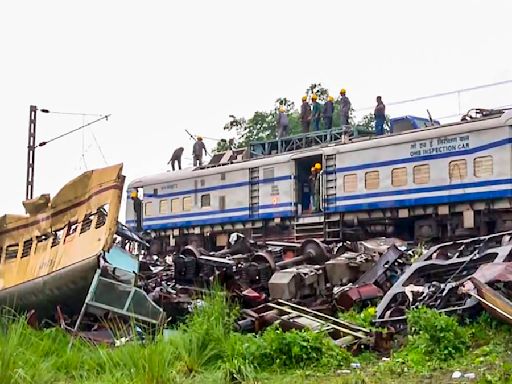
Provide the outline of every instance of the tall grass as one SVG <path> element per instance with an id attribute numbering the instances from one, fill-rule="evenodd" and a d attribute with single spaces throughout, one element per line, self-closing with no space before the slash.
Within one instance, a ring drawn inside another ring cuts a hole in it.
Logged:
<path id="1" fill-rule="evenodd" d="M 23 317 L 2 316 L 0 323 L 0 384 L 37 383 L 119 383 L 150 384 L 181 383 L 197 377 L 200 382 L 204 382 L 206 377 L 212 382 L 254 382 L 257 375 L 262 371 L 317 367 L 330 369 L 348 362 L 348 355 L 336 347 L 327 337 L 309 332 L 298 332 L 284 333 L 272 327 L 261 336 L 243 335 L 233 331 L 233 323 L 238 314 L 238 309 L 231 304 L 222 292 L 215 291 L 205 297 L 203 306 L 197 310 L 169 338 L 159 334 L 154 341 L 129 344 L 118 348 L 94 347 L 78 339 L 68 352 L 69 336 L 59 329 L 36 331 L 30 328 Z"/>

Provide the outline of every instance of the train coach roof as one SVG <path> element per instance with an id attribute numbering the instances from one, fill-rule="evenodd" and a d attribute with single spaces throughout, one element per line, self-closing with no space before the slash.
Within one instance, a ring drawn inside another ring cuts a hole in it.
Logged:
<path id="1" fill-rule="evenodd" d="M 346 144 L 338 143 L 331 143 L 303 149 L 298 151 L 253 158 L 238 162 L 222 164 L 213 167 L 197 168 L 192 167 L 172 172 L 168 171 L 135 179 L 129 184 L 128 188 L 138 188 L 149 185 L 153 185 L 217 174 L 224 172 L 248 169 L 252 167 L 268 166 L 287 162 L 298 158 L 320 154 L 330 154 L 340 152 L 349 152 L 371 148 L 382 147 L 407 142 L 427 139 L 436 136 L 443 136 L 459 134 L 503 126 L 512 125 L 512 110 L 505 110 L 501 116 L 488 117 L 464 122 L 457 122 L 389 135 L 379 137 L 367 138 Z"/>

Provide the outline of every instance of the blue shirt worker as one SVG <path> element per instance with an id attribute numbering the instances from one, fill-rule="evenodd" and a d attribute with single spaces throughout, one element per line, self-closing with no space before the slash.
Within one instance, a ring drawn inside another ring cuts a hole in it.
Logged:
<path id="1" fill-rule="evenodd" d="M 322 109 L 320 104 L 318 102 L 318 98 L 316 94 L 313 94 L 312 99 L 312 112 L 313 130 L 318 131 L 320 130 L 321 113 Z"/>
<path id="2" fill-rule="evenodd" d="M 380 95 L 376 97 L 377 104 L 374 111 L 375 123 L 375 134 L 378 135 L 384 135 L 384 125 L 386 120 L 385 113 L 385 106 Z"/>
<path id="3" fill-rule="evenodd" d="M 334 110 L 334 106 L 333 102 L 334 100 L 333 96 L 329 96 L 327 102 L 324 104 L 322 114 L 323 119 L 324 123 L 324 130 L 328 130 L 332 129 L 332 123 Z"/>

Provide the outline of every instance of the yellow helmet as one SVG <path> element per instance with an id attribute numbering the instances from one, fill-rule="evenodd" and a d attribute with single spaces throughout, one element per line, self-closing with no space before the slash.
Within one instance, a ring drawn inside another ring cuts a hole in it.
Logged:
<path id="1" fill-rule="evenodd" d="M 130 193 L 130 197 L 132 198 L 136 198 L 138 195 L 137 191 L 133 191 Z"/>
<path id="2" fill-rule="evenodd" d="M 312 99 L 314 101 L 318 99 L 317 95 L 315 94 L 313 94 Z"/>
<path id="3" fill-rule="evenodd" d="M 334 97 L 332 96 L 328 96 L 328 101 L 332 101 L 330 102 L 334 101 Z"/>
<path id="4" fill-rule="evenodd" d="M 314 166 L 315 169 L 317 170 L 321 170 L 322 168 L 320 163 L 316 163 Z"/>
<path id="5" fill-rule="evenodd" d="M 346 91 L 343 87 L 340 91 L 340 94 L 345 94 L 346 92 Z"/>
<path id="6" fill-rule="evenodd" d="M 306 101 L 307 100 L 307 96 L 303 96 L 302 99 L 302 101 Z"/>
<path id="7" fill-rule="evenodd" d="M 201 141 L 204 139 L 200 136 L 197 136 L 197 140 Z"/>

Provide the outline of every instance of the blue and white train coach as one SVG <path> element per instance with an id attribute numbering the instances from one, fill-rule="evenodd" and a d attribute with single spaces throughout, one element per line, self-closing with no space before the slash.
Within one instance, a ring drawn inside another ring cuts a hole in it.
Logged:
<path id="1" fill-rule="evenodd" d="M 179 243 L 199 243 L 209 247 L 224 246 L 231 232 L 238 231 L 257 239 L 295 240 L 312 237 L 333 241 L 382 235 L 395 235 L 403 238 L 430 239 L 445 239 L 512 229 L 512 172 L 511 167 L 512 109 L 493 116 L 462 122 L 407 131 L 380 137 L 355 138 L 347 143 L 333 142 L 293 151 L 246 159 L 241 158 L 224 163 L 143 177 L 128 184 L 128 195 L 136 190 L 142 198 L 142 227 L 156 237 Z M 309 189 L 307 179 L 314 163 L 322 163 L 322 212 L 313 215 L 309 211 Z M 127 199 L 127 223 L 133 227 L 136 222 L 133 200 Z"/>

